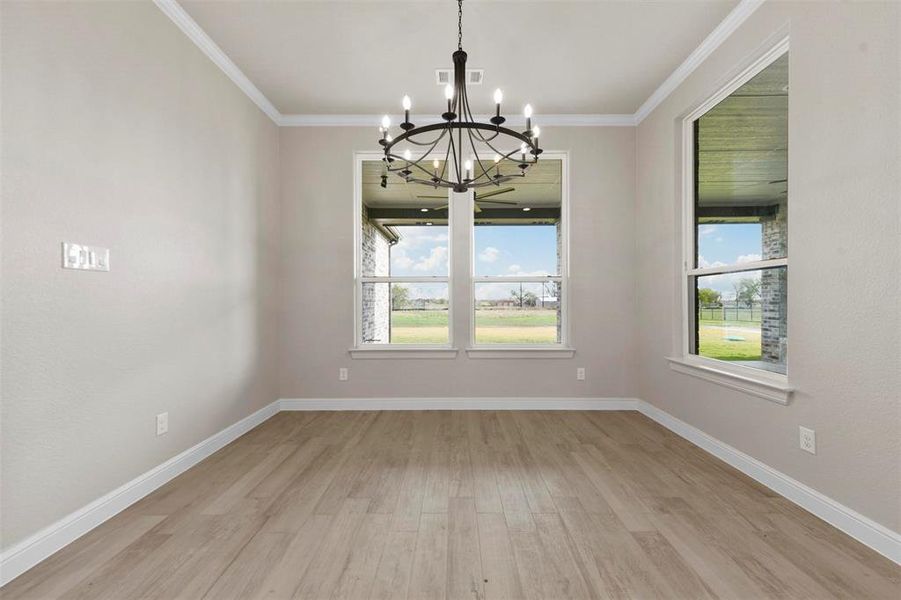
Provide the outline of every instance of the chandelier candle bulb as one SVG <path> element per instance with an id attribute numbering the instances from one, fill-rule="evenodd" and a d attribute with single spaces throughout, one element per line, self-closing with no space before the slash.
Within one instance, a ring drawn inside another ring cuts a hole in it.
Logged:
<path id="1" fill-rule="evenodd" d="M 502 91 L 500 89 L 496 89 L 494 93 L 494 101 L 496 105 L 496 115 L 492 118 L 490 120 L 491 123 L 499 127 L 505 120 L 501 115 L 501 104 L 503 97 Z"/>
<path id="2" fill-rule="evenodd" d="M 447 112 L 450 113 L 452 112 L 452 100 L 454 95 L 454 91 L 453 87 L 448 83 L 445 88 L 445 97 L 447 101 Z"/>
<path id="3" fill-rule="evenodd" d="M 464 163 L 465 172 L 465 176 L 467 180 L 471 180 L 472 178 L 472 171 L 473 165 L 472 161 L 468 160 Z"/>
<path id="4" fill-rule="evenodd" d="M 404 121 L 400 127 L 406 131 L 413 128 L 413 126 L 410 122 L 410 110 L 412 105 L 410 97 L 405 94 L 402 100 L 402 104 L 404 111 Z"/>
<path id="5" fill-rule="evenodd" d="M 527 123 L 526 127 L 526 131 L 530 131 L 532 129 L 531 124 L 531 118 L 533 110 L 530 104 L 527 104 L 524 109 L 524 114 Z"/>

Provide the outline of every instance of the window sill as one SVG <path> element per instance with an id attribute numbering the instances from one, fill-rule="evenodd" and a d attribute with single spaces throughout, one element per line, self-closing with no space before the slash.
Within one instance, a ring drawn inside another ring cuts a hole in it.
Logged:
<path id="1" fill-rule="evenodd" d="M 576 351 L 572 348 L 561 347 L 547 348 L 514 348 L 504 347 L 500 348 L 481 347 L 477 348 L 467 348 L 466 353 L 469 358 L 506 359 L 549 359 L 572 358 Z"/>
<path id="2" fill-rule="evenodd" d="M 785 376 L 727 364 L 720 365 L 715 361 L 708 361 L 694 357 L 667 357 L 671 369 L 677 372 L 692 376 L 784 405 L 788 404 L 795 388 L 789 386 Z"/>
<path id="3" fill-rule="evenodd" d="M 373 347 L 353 348 L 348 351 L 353 359 L 455 359 L 458 353 L 458 349 L 447 347 L 437 347 L 433 348 L 419 347 L 411 347 L 382 346 L 378 347 Z"/>

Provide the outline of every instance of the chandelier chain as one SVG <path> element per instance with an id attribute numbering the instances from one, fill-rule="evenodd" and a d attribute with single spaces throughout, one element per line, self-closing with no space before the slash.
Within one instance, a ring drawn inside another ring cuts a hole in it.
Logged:
<path id="1" fill-rule="evenodd" d="M 458 50 L 462 50 L 462 4 L 463 0 L 458 0 Z"/>

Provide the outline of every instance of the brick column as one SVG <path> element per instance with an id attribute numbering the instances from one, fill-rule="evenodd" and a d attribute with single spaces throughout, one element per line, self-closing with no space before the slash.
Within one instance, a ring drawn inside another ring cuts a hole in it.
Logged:
<path id="1" fill-rule="evenodd" d="M 362 341 L 368 343 L 389 343 L 390 307 L 390 286 L 386 284 L 364 284 L 362 291 L 361 306 L 362 313 L 361 326 Z M 389 276 L 390 245 L 384 235 L 369 221 L 366 207 L 364 205 L 362 218 L 361 271 L 363 276 Z"/>
<path id="2" fill-rule="evenodd" d="M 761 333 L 762 361 L 774 363 L 784 363 L 787 357 L 787 276 L 786 269 L 767 269 L 761 273 L 761 296 L 762 314 Z M 780 204 L 776 215 L 762 219 L 762 259 L 781 258 L 787 256 L 787 205 L 784 199 Z"/>

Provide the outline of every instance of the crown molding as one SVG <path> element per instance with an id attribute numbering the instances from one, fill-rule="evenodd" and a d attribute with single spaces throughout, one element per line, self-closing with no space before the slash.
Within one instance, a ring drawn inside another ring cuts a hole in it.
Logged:
<path id="1" fill-rule="evenodd" d="M 763 4 L 765 0 L 742 0 L 726 17 L 701 43 L 688 57 L 649 97 L 639 108 L 633 116 L 636 126 L 640 123 L 695 71 L 714 50 L 718 47 Z"/>
<path id="2" fill-rule="evenodd" d="M 277 123 L 284 127 L 377 127 L 382 115 L 340 114 L 329 115 L 325 114 L 290 114 L 281 116 Z M 541 126 L 574 127 L 589 127 L 602 126 L 629 127 L 637 125 L 632 114 L 543 114 L 535 116 Z M 423 125 L 440 122 L 440 118 L 434 116 L 418 115 L 411 115 L 411 121 Z M 505 125 L 520 126 L 525 126 L 525 121 L 523 117 L 509 117 Z M 400 122 L 402 118 L 400 115 L 391 115 L 394 122 Z M 476 116 L 477 119 L 488 120 L 489 116 Z"/>
<path id="3" fill-rule="evenodd" d="M 648 98 L 634 114 L 559 114 L 541 115 L 541 124 L 546 126 L 585 127 L 629 127 L 638 125 L 702 64 L 704 60 L 762 5 L 765 0 L 742 0 L 686 59 Z M 373 126 L 378 124 L 380 116 L 353 114 L 291 114 L 283 115 L 175 0 L 153 0 L 163 13 L 167 16 L 278 126 L 295 127 Z M 424 124 L 439 121 L 436 117 L 416 116 L 412 120 Z M 508 119 L 509 125 L 523 125 L 523 119 L 519 116 Z"/>
<path id="4" fill-rule="evenodd" d="M 153 0 L 157 7 L 176 24 L 188 38 L 244 92 L 259 108 L 277 124 L 282 116 L 276 108 L 269 100 L 233 62 L 180 5 L 176 0 Z"/>

